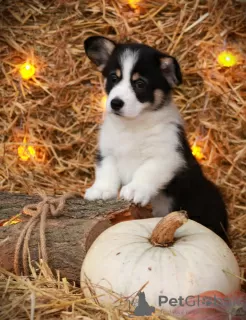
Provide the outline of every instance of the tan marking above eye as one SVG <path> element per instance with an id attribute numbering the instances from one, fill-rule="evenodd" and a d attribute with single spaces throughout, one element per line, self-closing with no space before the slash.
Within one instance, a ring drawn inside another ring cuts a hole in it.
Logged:
<path id="1" fill-rule="evenodd" d="M 116 74 L 118 78 L 121 77 L 121 70 L 120 69 L 116 69 Z"/>
<path id="2" fill-rule="evenodd" d="M 135 72 L 132 76 L 132 80 L 135 81 L 139 79 L 140 78 L 140 74 L 136 72 L 136 74 Z"/>

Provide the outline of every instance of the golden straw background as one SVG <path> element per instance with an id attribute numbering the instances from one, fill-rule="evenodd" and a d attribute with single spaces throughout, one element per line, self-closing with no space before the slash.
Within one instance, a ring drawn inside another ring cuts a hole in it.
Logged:
<path id="1" fill-rule="evenodd" d="M 26 0 L 20 1 L 0 0 L 0 190 L 32 194 L 36 188 L 42 189 L 49 194 L 59 194 L 70 191 L 78 191 L 83 193 L 86 187 L 91 184 L 94 178 L 94 159 L 97 146 L 97 132 L 103 116 L 102 99 L 104 94 L 101 75 L 85 56 L 83 46 L 84 39 L 91 35 L 105 35 L 117 41 L 133 41 L 142 42 L 175 56 L 181 65 L 184 79 L 184 84 L 175 90 L 174 98 L 186 123 L 186 128 L 191 145 L 196 141 L 201 147 L 206 158 L 201 161 L 205 172 L 213 181 L 219 185 L 226 199 L 230 216 L 230 236 L 233 241 L 233 250 L 239 260 L 243 277 L 246 264 L 246 83 L 246 5 L 237 0 L 189 0 L 139 1 L 134 10 L 125 1 L 94 0 L 90 1 L 68 0 Z M 224 50 L 231 50 L 238 58 L 238 64 L 231 68 L 221 68 L 217 62 L 217 55 Z M 36 150 L 37 158 L 25 162 L 18 158 L 18 147 L 22 144 L 24 137 Z M 36 76 L 30 81 L 23 81 L 18 72 L 18 66 L 27 60 L 32 61 L 37 68 Z"/>

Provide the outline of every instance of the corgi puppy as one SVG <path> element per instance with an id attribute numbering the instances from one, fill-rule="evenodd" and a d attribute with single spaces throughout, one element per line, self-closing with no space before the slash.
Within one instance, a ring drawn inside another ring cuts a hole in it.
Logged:
<path id="1" fill-rule="evenodd" d="M 173 211 L 180 210 L 185 210 L 190 218 L 205 226 L 227 241 L 226 233 L 228 226 L 227 213 L 224 201 L 218 188 L 204 176 L 202 169 L 192 153 L 185 134 L 184 124 L 177 107 L 172 100 L 172 89 L 182 83 L 182 76 L 179 64 L 175 58 L 143 44 L 133 43 L 127 44 L 117 43 L 102 36 L 92 36 L 85 40 L 84 45 L 86 54 L 102 73 L 107 97 L 105 118 L 100 130 L 96 169 L 96 178 L 94 184 L 85 192 L 85 199 L 89 200 L 117 198 L 119 190 L 121 198 L 139 205 L 144 206 L 151 202 L 154 216 L 162 217 Z"/>

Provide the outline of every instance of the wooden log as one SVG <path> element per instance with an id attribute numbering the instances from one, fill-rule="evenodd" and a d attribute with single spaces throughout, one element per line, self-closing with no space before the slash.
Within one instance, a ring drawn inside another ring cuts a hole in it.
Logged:
<path id="1" fill-rule="evenodd" d="M 149 208 L 141 208 L 134 206 L 127 202 L 121 200 L 99 201 L 88 202 L 81 197 L 67 199 L 62 215 L 57 218 L 47 218 L 45 234 L 46 236 L 46 245 L 49 265 L 52 270 L 59 270 L 62 277 L 66 277 L 69 281 L 73 281 L 79 284 L 80 271 L 83 260 L 88 249 L 99 234 L 114 224 L 122 221 L 134 219 L 151 217 L 151 212 Z M 40 197 L 9 193 L 0 192 L 0 267 L 12 272 L 14 272 L 14 257 L 15 247 L 19 236 L 24 226 L 30 218 L 22 213 L 24 206 L 28 204 L 34 204 L 41 201 Z M 29 243 L 30 258 L 33 265 L 39 261 L 39 223 L 33 230 Z M 19 213 L 21 222 L 7 226 L 3 226 L 4 222 Z"/>

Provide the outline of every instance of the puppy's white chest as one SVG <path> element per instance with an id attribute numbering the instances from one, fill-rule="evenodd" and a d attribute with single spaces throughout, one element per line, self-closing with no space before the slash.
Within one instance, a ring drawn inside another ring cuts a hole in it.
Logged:
<path id="1" fill-rule="evenodd" d="M 117 162 L 117 166 L 121 180 L 123 184 L 123 185 L 127 184 L 131 181 L 135 171 L 140 167 L 144 160 L 142 154 L 141 156 L 141 151 L 138 147 L 138 146 L 133 143 L 130 142 L 128 147 L 126 146 L 119 147 L 117 151 L 117 148 L 114 153 Z"/>
<path id="2" fill-rule="evenodd" d="M 103 124 L 100 136 L 100 148 L 103 155 L 106 156 L 110 155 L 115 158 L 116 164 L 120 178 L 123 184 L 126 184 L 130 182 L 132 178 L 135 171 L 139 168 L 146 158 L 146 152 L 148 151 L 144 142 L 146 139 L 146 133 L 136 130 L 138 128 L 127 128 L 116 126 L 109 121 Z"/>
<path id="3" fill-rule="evenodd" d="M 144 148 L 141 142 L 141 138 L 139 135 L 128 132 L 121 131 L 116 130 L 113 132 L 107 133 L 101 140 L 101 148 L 103 153 L 105 152 L 106 155 L 111 155 L 115 158 L 118 171 L 122 184 L 126 184 L 130 182 L 132 178 L 134 173 L 140 166 L 143 162 L 145 157 Z"/>
<path id="4" fill-rule="evenodd" d="M 100 149 L 103 157 L 112 156 L 115 160 L 119 177 L 124 185 L 129 183 L 132 179 L 135 172 L 145 163 L 154 158 L 157 159 L 163 159 L 172 158 L 176 162 L 176 147 L 178 142 L 178 138 L 176 132 L 176 126 L 172 124 L 172 120 L 175 119 L 171 111 L 171 117 L 162 117 L 158 114 L 153 114 L 152 117 L 143 117 L 143 119 L 128 122 L 121 119 L 107 117 L 101 129 L 100 138 Z"/>

